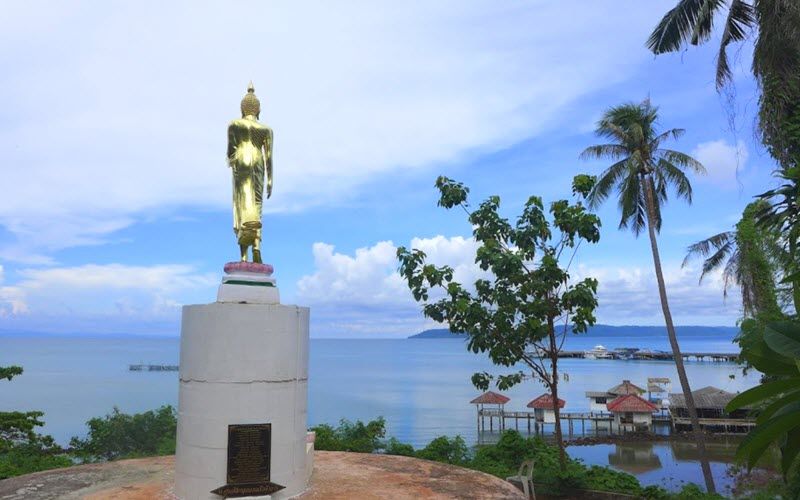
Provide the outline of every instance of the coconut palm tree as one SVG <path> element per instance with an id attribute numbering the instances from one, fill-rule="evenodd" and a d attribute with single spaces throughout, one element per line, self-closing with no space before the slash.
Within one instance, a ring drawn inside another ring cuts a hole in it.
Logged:
<path id="1" fill-rule="evenodd" d="M 676 6 L 665 14 L 645 43 L 656 54 L 679 51 L 689 44 L 698 45 L 709 40 L 714 30 L 716 17 L 725 15 L 715 73 L 718 90 L 724 87 L 733 79 L 726 51 L 730 44 L 748 39 L 754 39 L 752 71 L 760 86 L 759 111 L 759 130 L 765 145 L 784 168 L 797 161 L 796 156 L 800 151 L 800 137 L 787 126 L 800 120 L 800 73 L 796 70 L 800 62 L 800 2 L 793 0 L 678 0 Z"/>
<path id="2" fill-rule="evenodd" d="M 711 272 L 721 270 L 724 283 L 723 293 L 726 298 L 729 287 L 736 284 L 740 289 L 745 317 L 754 317 L 760 314 L 773 315 L 780 314 L 781 309 L 778 303 L 777 284 L 782 278 L 776 274 L 786 258 L 775 232 L 761 227 L 757 223 L 759 215 L 769 208 L 769 204 L 762 199 L 748 204 L 734 230 L 720 233 L 690 245 L 682 265 L 685 266 L 692 258 L 699 257 L 704 258 L 701 270 L 700 281 Z"/>
<path id="3" fill-rule="evenodd" d="M 601 174 L 588 198 L 589 205 L 594 208 L 601 204 L 616 190 L 622 215 L 619 227 L 631 229 L 637 237 L 644 228 L 648 231 L 662 309 L 681 387 L 702 457 L 705 455 L 704 437 L 700 428 L 693 397 L 684 366 L 669 307 L 656 236 L 662 226 L 661 205 L 668 200 L 668 188 L 673 187 L 679 197 L 691 203 L 692 193 L 691 185 L 684 171 L 688 170 L 698 173 L 706 172 L 702 164 L 685 153 L 662 148 L 662 143 L 670 138 L 678 138 L 684 133 L 684 129 L 671 129 L 658 133 L 655 128 L 658 116 L 657 107 L 651 105 L 649 99 L 639 104 L 627 103 L 608 109 L 598 123 L 595 133 L 610 142 L 586 148 L 580 156 L 584 159 L 609 159 L 615 162 Z M 712 493 L 715 489 L 708 461 L 702 460 L 707 489 Z"/>

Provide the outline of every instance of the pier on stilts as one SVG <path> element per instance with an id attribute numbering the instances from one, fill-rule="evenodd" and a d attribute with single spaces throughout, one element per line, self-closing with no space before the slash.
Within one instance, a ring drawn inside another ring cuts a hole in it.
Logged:
<path id="1" fill-rule="evenodd" d="M 553 421 L 546 421 L 534 411 L 507 411 L 503 408 L 479 408 L 477 414 L 477 428 L 479 435 L 487 431 L 492 432 L 496 431 L 501 432 L 508 429 L 512 429 L 537 435 L 543 433 L 545 425 L 552 425 Z M 601 429 L 605 432 L 615 430 L 613 413 L 604 412 L 560 412 L 560 419 L 562 423 L 562 432 L 565 437 L 571 437 L 578 434 L 584 435 L 588 432 L 598 434 Z M 667 425 L 671 425 L 671 417 L 667 414 L 654 414 L 651 419 L 654 424 L 659 423 Z M 626 431 L 624 425 L 619 431 Z M 592 424 L 587 429 L 587 423 Z"/>
<path id="2" fill-rule="evenodd" d="M 607 356 L 603 359 L 653 361 L 670 361 L 674 360 L 674 355 L 670 352 L 660 351 L 635 350 L 625 353 L 621 352 L 608 351 Z M 739 356 L 739 353 L 701 352 L 681 352 L 682 360 L 689 361 L 736 362 Z M 587 351 L 561 351 L 557 354 L 559 358 L 590 359 L 587 355 Z"/>

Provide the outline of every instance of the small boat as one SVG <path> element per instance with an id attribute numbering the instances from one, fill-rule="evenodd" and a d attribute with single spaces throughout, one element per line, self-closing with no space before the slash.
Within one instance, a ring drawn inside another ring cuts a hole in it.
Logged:
<path id="1" fill-rule="evenodd" d="M 609 359 L 613 357 L 604 346 L 600 345 L 597 345 L 592 349 L 584 352 L 584 359 Z"/>

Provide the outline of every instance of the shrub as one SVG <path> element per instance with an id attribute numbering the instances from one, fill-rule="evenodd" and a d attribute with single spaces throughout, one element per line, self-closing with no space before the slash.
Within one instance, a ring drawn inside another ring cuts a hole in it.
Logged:
<path id="1" fill-rule="evenodd" d="M 11 477 L 44 470 L 69 466 L 74 463 L 52 442 L 51 436 L 43 436 L 43 440 L 13 446 L 0 452 L 0 480 Z"/>
<path id="2" fill-rule="evenodd" d="M 426 447 L 416 452 L 416 456 L 419 458 L 441 462 L 452 464 L 463 464 L 467 462 L 468 458 L 468 449 L 463 439 L 459 435 L 451 439 L 445 436 L 440 436 L 431 441 Z"/>
<path id="3" fill-rule="evenodd" d="M 624 492 L 635 493 L 640 492 L 641 486 L 638 480 L 635 476 L 606 467 L 596 466 L 597 465 L 586 468 L 586 487 L 595 490 Z"/>
<path id="4" fill-rule="evenodd" d="M 89 432 L 86 439 L 72 437 L 70 444 L 76 456 L 85 461 L 98 461 L 147 456 L 174 454 L 177 423 L 175 409 L 168 405 L 158 409 L 132 415 L 123 413 L 115 407 L 111 413 L 102 418 L 96 417 L 88 421 Z"/>
<path id="5" fill-rule="evenodd" d="M 345 451 L 367 453 L 371 453 L 383 448 L 384 446 L 381 440 L 385 435 L 385 421 L 382 416 L 365 424 L 359 420 L 354 423 L 344 419 L 341 420 L 339 426 L 335 428 L 327 424 L 323 424 L 310 428 L 316 433 L 315 444 L 315 449 L 330 451 Z"/>
<path id="6" fill-rule="evenodd" d="M 412 445 L 404 443 L 402 443 L 398 440 L 392 436 L 389 440 L 385 448 L 385 453 L 389 455 L 396 455 L 414 457 L 415 455 L 415 451 Z"/>

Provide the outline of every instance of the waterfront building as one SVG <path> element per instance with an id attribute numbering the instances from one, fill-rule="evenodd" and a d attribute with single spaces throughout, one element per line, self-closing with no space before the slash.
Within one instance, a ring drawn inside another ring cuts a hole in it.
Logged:
<path id="1" fill-rule="evenodd" d="M 526 407 L 534 409 L 534 417 L 536 421 L 544 423 L 555 423 L 555 412 L 553 408 L 553 400 L 551 395 L 546 392 L 528 403 Z M 565 400 L 558 398 L 558 404 L 559 410 L 565 406 Z"/>
<path id="2" fill-rule="evenodd" d="M 755 423 L 755 419 L 751 418 L 750 409 L 745 408 L 729 412 L 725 412 L 725 406 L 737 395 L 715 387 L 708 386 L 692 392 L 701 428 L 714 432 L 723 433 L 747 433 Z M 691 422 L 683 394 L 669 394 L 669 409 L 675 430 L 691 430 Z"/>
<path id="3" fill-rule="evenodd" d="M 605 391 L 586 391 L 586 397 L 589 399 L 590 411 L 595 412 L 607 412 L 607 404 L 620 396 L 632 394 L 640 395 L 646 392 L 644 389 L 630 382 L 630 380 L 623 380 L 622 383 Z"/>
<path id="4" fill-rule="evenodd" d="M 490 431 L 492 431 L 494 426 L 494 418 L 498 418 L 498 429 L 502 430 L 505 424 L 504 413 L 504 405 L 510 401 L 508 397 L 492 391 L 488 391 L 469 402 L 476 405 L 477 413 L 477 423 L 479 433 L 485 429 L 485 424 L 484 417 L 488 417 Z M 488 404 L 489 408 L 485 408 Z"/>
<path id="5" fill-rule="evenodd" d="M 653 413 L 659 410 L 659 407 L 641 397 L 637 394 L 628 394 L 619 396 L 607 404 L 607 409 L 614 417 L 614 424 L 621 431 L 648 430 L 652 427 L 652 421 Z"/>
<path id="6" fill-rule="evenodd" d="M 647 388 L 648 400 L 659 407 L 662 412 L 666 412 L 669 407 L 669 394 L 671 391 L 671 382 L 669 378 L 663 377 L 649 377 L 647 380 Z"/>

